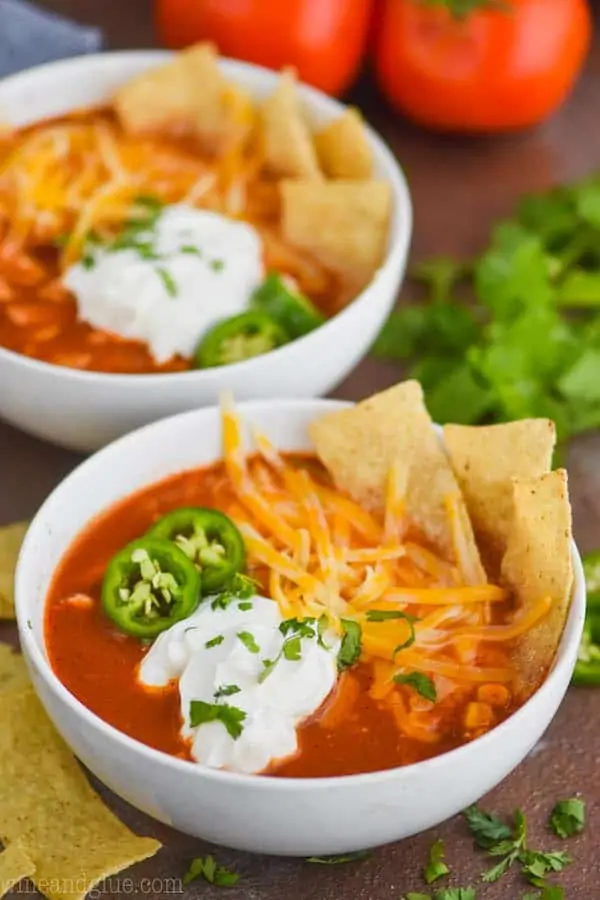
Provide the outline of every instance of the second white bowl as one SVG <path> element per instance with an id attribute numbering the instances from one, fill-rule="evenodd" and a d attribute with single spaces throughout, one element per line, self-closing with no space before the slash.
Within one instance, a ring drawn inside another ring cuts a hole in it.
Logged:
<path id="1" fill-rule="evenodd" d="M 237 398 L 323 396 L 344 379 L 369 349 L 393 306 L 403 278 L 412 229 L 412 206 L 403 172 L 383 142 L 370 128 L 368 134 L 374 155 L 376 176 L 387 180 L 392 188 L 393 208 L 387 256 L 383 265 L 366 289 L 339 314 L 309 335 L 263 356 L 222 368 L 170 374 L 118 375 L 80 371 L 43 363 L 0 347 L 0 416 L 26 431 L 57 444 L 83 452 L 95 450 L 132 429 L 170 414 L 217 402 L 219 390 L 230 389 Z M 12 77 L 0 82 L 0 112 L 3 120 L 19 126 L 107 101 L 117 87 L 137 74 L 170 58 L 167 52 L 137 51 L 89 56 L 46 65 Z M 221 64 L 226 75 L 258 99 L 273 90 L 278 74 L 246 63 L 225 60 Z M 308 114 L 315 126 L 324 124 L 344 111 L 341 104 L 304 85 L 300 92 Z"/>

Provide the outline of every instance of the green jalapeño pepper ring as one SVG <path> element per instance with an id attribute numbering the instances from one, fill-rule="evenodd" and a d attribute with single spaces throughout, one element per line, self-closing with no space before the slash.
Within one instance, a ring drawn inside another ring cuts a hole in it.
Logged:
<path id="1" fill-rule="evenodd" d="M 199 605 L 201 594 L 201 580 L 197 569 L 185 553 L 176 544 L 146 536 L 127 545 L 112 558 L 107 567 L 102 586 L 102 605 L 105 613 L 122 632 L 143 639 L 151 639 L 177 622 L 189 616 Z"/>
<path id="2" fill-rule="evenodd" d="M 216 509 L 199 507 L 184 507 L 165 515 L 147 532 L 150 537 L 174 542 L 195 565 L 200 572 L 203 595 L 212 594 L 224 589 L 231 581 L 234 575 L 244 569 L 246 556 L 244 540 L 236 526 L 226 515 Z"/>
<path id="3" fill-rule="evenodd" d="M 201 340 L 195 352 L 195 364 L 199 369 L 237 363 L 264 354 L 290 341 L 289 336 L 281 326 L 265 312 L 254 310 L 224 320 L 215 325 Z"/>
<path id="4" fill-rule="evenodd" d="M 271 273 L 255 291 L 252 298 L 252 303 L 269 315 L 293 338 L 298 338 L 317 328 L 324 323 L 325 318 L 317 309 L 308 298 L 287 284 L 285 278 L 276 273 Z"/>

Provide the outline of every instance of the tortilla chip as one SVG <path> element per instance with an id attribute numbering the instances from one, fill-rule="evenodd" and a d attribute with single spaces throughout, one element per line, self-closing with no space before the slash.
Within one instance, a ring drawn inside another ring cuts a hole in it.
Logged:
<path id="1" fill-rule="evenodd" d="M 210 152 L 222 152 L 229 143 L 249 129 L 252 113 L 252 104 L 248 95 L 238 87 L 228 83 L 219 69 L 217 51 L 211 43 L 201 43 L 181 52 L 169 63 L 141 74 L 121 88 L 113 99 L 113 104 L 124 128 L 131 133 L 150 133 L 165 129 L 197 134 Z"/>
<path id="2" fill-rule="evenodd" d="M 14 603 L 14 577 L 19 551 L 29 524 L 28 522 L 20 522 L 11 525 L 0 527 L 0 619 L 7 619 L 14 620 L 15 616 Z"/>
<path id="3" fill-rule="evenodd" d="M 275 90 L 264 102 L 259 111 L 260 142 L 266 169 L 276 176 L 295 178 L 319 178 L 321 174 L 316 153 L 308 125 L 304 118 L 300 100 L 298 96 L 295 73 L 290 69 L 285 69 Z"/>
<path id="4" fill-rule="evenodd" d="M 535 478 L 550 471 L 556 436 L 555 424 L 547 419 L 527 419 L 519 421 L 483 427 L 474 427 L 449 424 L 444 427 L 444 443 L 466 502 L 476 535 L 484 556 L 488 573 L 494 577 L 499 573 L 502 558 L 505 552 L 513 512 L 513 478 L 526 479 Z"/>
<path id="5" fill-rule="evenodd" d="M 364 401 L 353 407 L 328 414 L 310 424 L 309 431 L 319 457 L 332 475 L 338 487 L 347 492 L 364 507 L 380 515 L 384 511 L 388 474 L 393 463 L 407 469 L 406 509 L 411 519 L 431 542 L 450 560 L 456 559 L 447 506 L 447 498 L 459 498 L 456 507 L 471 555 L 477 563 L 481 584 L 486 581 L 464 503 L 459 487 L 424 404 L 422 388 L 417 381 L 407 381 Z"/>
<path id="6" fill-rule="evenodd" d="M 566 470 L 557 470 L 533 479 L 515 479 L 513 483 L 513 516 L 508 535 L 507 549 L 502 564 L 502 580 L 513 592 L 520 607 L 524 609 L 550 595 L 554 602 L 549 614 L 518 640 L 515 655 L 519 676 L 519 689 L 528 695 L 538 687 L 552 663 L 561 638 L 571 602 L 573 579 L 571 548 L 571 511 Z"/>
<path id="7" fill-rule="evenodd" d="M 15 843 L 3 850 L 0 854 L 0 898 L 5 896 L 13 887 L 25 878 L 34 874 L 35 870 L 35 866 L 33 862 L 19 844 Z"/>
<path id="8" fill-rule="evenodd" d="M 334 178 L 366 180 L 371 178 L 373 170 L 373 155 L 361 114 L 357 109 L 349 108 L 315 136 L 315 144 L 320 164 L 327 177 Z"/>
<path id="9" fill-rule="evenodd" d="M 50 900 L 83 900 L 87 892 L 99 881 L 155 854 L 161 845 L 155 840 L 136 836 L 106 807 L 91 787 L 78 764 L 51 724 L 32 689 L 0 693 L 0 835 L 4 843 L 18 842 L 35 865 L 34 882 Z"/>
<path id="10" fill-rule="evenodd" d="M 1 643 L 0 646 L 0 693 L 7 691 L 21 690 L 29 685 L 30 681 L 26 665 L 21 654 L 14 651 L 9 645 Z"/>
<path id="11" fill-rule="evenodd" d="M 284 238 L 293 245 L 309 253 L 325 266 L 341 275 L 358 289 L 365 286 L 382 263 L 385 256 L 391 207 L 391 187 L 386 181 L 357 181 L 341 180 L 320 182 L 306 180 L 284 181 L 280 186 L 282 205 L 282 226 Z"/>

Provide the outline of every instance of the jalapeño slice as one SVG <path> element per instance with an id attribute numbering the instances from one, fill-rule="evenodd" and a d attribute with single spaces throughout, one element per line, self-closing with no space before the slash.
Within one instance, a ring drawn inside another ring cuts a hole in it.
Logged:
<path id="1" fill-rule="evenodd" d="M 151 639 L 177 622 L 189 616 L 199 604 L 201 593 L 201 580 L 198 570 L 189 558 L 176 544 L 146 536 L 129 544 L 116 554 L 109 563 L 104 576 L 101 595 L 104 612 L 120 630 L 127 634 L 143 639 Z"/>
<path id="2" fill-rule="evenodd" d="M 224 514 L 217 509 L 198 507 L 183 507 L 164 516 L 147 532 L 150 537 L 173 542 L 196 567 L 200 574 L 203 595 L 218 592 L 230 583 L 234 575 L 244 569 L 246 554 L 243 538 L 235 524 Z"/>
<path id="3" fill-rule="evenodd" d="M 293 338 L 298 338 L 319 327 L 326 320 L 307 297 L 289 285 L 284 277 L 276 273 L 271 273 L 255 291 L 252 298 L 253 305 L 267 313 Z"/>
<path id="4" fill-rule="evenodd" d="M 254 310 L 224 320 L 215 325 L 201 340 L 195 352 L 194 359 L 197 368 L 206 368 L 220 366 L 240 362 L 266 353 L 290 341 L 289 335 L 275 320 L 266 313 L 259 310 Z"/>

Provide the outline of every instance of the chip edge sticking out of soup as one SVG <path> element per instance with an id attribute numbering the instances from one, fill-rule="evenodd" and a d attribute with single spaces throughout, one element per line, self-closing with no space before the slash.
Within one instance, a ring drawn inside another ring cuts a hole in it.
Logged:
<path id="1" fill-rule="evenodd" d="M 45 638 L 51 666 L 69 690 L 109 724 L 156 748 L 208 766 L 242 772 L 297 777 L 348 775 L 418 762 L 479 737 L 522 705 L 544 680 L 558 646 L 570 604 L 572 583 L 570 507 L 564 471 L 550 471 L 555 436 L 549 420 L 532 420 L 478 428 L 445 426 L 445 451 L 424 407 L 420 385 L 408 381 L 355 406 L 328 414 L 309 426 L 317 456 L 280 454 L 265 437 L 257 434 L 255 452 L 245 453 L 238 417 L 230 406 L 223 409 L 224 459 L 212 466 L 175 475 L 126 498 L 91 522 L 61 560 L 46 602 Z"/>

